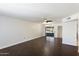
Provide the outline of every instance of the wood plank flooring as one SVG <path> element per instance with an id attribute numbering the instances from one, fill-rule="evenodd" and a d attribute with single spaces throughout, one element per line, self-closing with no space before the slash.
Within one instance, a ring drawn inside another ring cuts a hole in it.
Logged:
<path id="1" fill-rule="evenodd" d="M 24 42 L 10 47 L 6 48 L 0 50 L 0 56 L 77 56 L 78 55 L 77 51 L 77 47 L 68 45 L 62 44 L 62 39 L 61 38 L 57 38 L 53 39 L 55 38 L 51 39 L 45 39 L 45 37 L 39 37 L 41 38 L 34 39 L 30 41 Z"/>

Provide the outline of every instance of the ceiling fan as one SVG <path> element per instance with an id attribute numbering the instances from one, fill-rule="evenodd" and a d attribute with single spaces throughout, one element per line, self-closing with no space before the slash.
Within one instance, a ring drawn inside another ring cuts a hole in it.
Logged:
<path id="1" fill-rule="evenodd" d="M 49 24 L 53 22 L 53 20 L 46 17 L 42 17 L 43 21 L 43 24 Z"/>

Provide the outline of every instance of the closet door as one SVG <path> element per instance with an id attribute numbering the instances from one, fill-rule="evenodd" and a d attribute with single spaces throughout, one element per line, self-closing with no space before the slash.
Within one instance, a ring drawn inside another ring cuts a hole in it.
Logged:
<path id="1" fill-rule="evenodd" d="M 63 31 L 62 36 L 63 38 L 62 43 L 65 44 L 75 46 L 77 46 L 77 21 L 75 20 L 71 21 L 65 22 L 63 24 Z"/>

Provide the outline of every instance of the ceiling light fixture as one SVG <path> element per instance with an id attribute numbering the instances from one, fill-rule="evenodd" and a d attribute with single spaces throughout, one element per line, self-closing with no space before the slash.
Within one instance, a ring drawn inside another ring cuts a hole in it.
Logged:
<path id="1" fill-rule="evenodd" d="M 42 19 L 44 20 L 43 23 L 43 24 L 47 25 L 52 23 L 53 21 L 52 20 L 48 20 L 48 19 L 43 17 Z"/>

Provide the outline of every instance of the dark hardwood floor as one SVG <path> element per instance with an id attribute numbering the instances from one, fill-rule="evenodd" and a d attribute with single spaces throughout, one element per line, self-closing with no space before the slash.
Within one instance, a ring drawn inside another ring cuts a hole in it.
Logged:
<path id="1" fill-rule="evenodd" d="M 53 39 L 55 38 L 49 39 L 45 39 L 45 37 L 41 37 L 30 41 L 24 42 L 10 47 L 6 48 L 0 50 L 0 56 L 77 56 L 78 55 L 77 52 L 77 47 L 68 45 L 62 44 L 62 39 L 58 38 Z"/>

